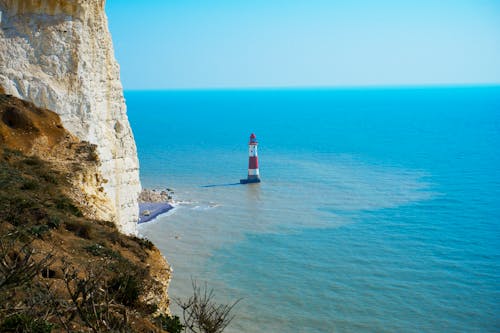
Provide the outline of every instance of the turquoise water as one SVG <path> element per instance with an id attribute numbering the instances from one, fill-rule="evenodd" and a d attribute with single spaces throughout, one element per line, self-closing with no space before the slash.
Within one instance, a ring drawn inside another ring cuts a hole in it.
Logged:
<path id="1" fill-rule="evenodd" d="M 129 116 L 138 146 L 143 186 L 174 189 L 178 207 L 168 214 L 140 227 L 140 233 L 156 243 L 173 266 L 174 276 L 169 293 L 180 298 L 189 294 L 192 279 L 209 282 L 221 301 L 243 299 L 236 309 L 236 318 L 227 332 L 499 332 L 500 325 L 500 87 L 470 88 L 225 91 L 168 91 L 126 92 Z M 233 185 L 246 175 L 248 135 L 255 131 L 259 140 L 259 158 L 262 183 L 258 185 Z"/>

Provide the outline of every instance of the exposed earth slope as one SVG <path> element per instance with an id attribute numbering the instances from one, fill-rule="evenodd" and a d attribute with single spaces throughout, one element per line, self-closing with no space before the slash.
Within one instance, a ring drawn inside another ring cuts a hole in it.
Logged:
<path id="1" fill-rule="evenodd" d="M 159 314 L 168 314 L 167 288 L 171 273 L 170 268 L 156 247 L 149 241 L 120 233 L 114 223 L 100 219 L 99 203 L 108 199 L 102 191 L 93 192 L 88 188 L 100 188 L 102 179 L 99 173 L 99 158 L 94 145 L 81 141 L 64 129 L 57 114 L 13 97 L 0 94 L 0 300 L 0 331 L 35 331 L 39 332 L 60 331 L 128 331 L 147 332 L 162 331 L 155 316 Z"/>

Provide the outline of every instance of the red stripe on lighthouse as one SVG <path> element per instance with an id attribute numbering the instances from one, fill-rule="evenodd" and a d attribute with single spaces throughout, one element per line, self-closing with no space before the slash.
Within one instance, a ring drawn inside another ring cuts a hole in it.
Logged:
<path id="1" fill-rule="evenodd" d="M 250 137 L 248 149 L 249 159 L 248 175 L 246 179 L 241 179 L 240 182 L 242 184 L 259 183 L 261 182 L 259 172 L 258 158 L 257 149 L 258 143 L 255 134 L 252 133 Z"/>
<path id="2" fill-rule="evenodd" d="M 258 169 L 258 158 L 256 156 L 253 156 L 249 157 L 249 169 Z"/>

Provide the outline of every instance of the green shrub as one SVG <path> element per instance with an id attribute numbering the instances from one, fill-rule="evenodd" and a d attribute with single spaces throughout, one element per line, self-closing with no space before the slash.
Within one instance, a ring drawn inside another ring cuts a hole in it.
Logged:
<path id="1" fill-rule="evenodd" d="M 33 218 L 33 213 L 36 213 L 34 207 L 38 206 L 37 202 L 29 198 L 13 196 L 2 198 L 0 213 L 0 218 L 2 218 L 13 225 L 18 226 L 24 225 L 28 224 L 31 218 Z"/>
<path id="2" fill-rule="evenodd" d="M 45 181 L 49 183 L 57 185 L 59 182 L 55 172 L 42 172 L 40 175 L 41 178 Z"/>
<path id="3" fill-rule="evenodd" d="M 33 166 L 42 166 L 44 163 L 41 159 L 35 156 L 32 156 L 27 158 L 23 161 L 26 165 Z"/>
<path id="4" fill-rule="evenodd" d="M 14 157 L 21 157 L 23 156 L 22 152 L 18 150 L 14 150 L 6 148 L 4 148 L 3 151 L 3 156 L 5 160 L 9 160 Z"/>
<path id="5" fill-rule="evenodd" d="M 51 229 L 55 229 L 59 228 L 59 227 L 61 223 L 60 219 L 56 216 L 52 215 L 48 217 L 48 219 L 47 226 Z"/>
<path id="6" fill-rule="evenodd" d="M 75 216 L 79 217 L 83 216 L 81 212 L 78 207 L 75 206 L 72 201 L 68 197 L 62 196 L 61 197 L 55 198 L 54 201 L 56 208 L 70 213 Z"/>
<path id="7" fill-rule="evenodd" d="M 108 289 L 111 295 L 113 295 L 115 300 L 124 305 L 129 306 L 136 304 L 138 300 L 140 293 L 141 289 L 142 281 L 140 281 L 136 275 L 130 274 L 130 272 L 126 272 L 120 274 L 111 280 Z"/>
<path id="8" fill-rule="evenodd" d="M 101 223 L 102 225 L 112 229 L 116 230 L 117 228 L 114 222 L 108 221 L 99 221 L 100 225 Z"/>
<path id="9" fill-rule="evenodd" d="M 154 303 L 143 303 L 139 305 L 141 306 L 136 307 L 141 311 L 143 312 L 151 315 L 157 312 L 158 310 L 158 305 Z"/>
<path id="10" fill-rule="evenodd" d="M 109 232 L 107 237 L 109 241 L 113 243 L 113 244 L 120 243 L 121 239 L 123 236 L 116 230 L 112 230 L 114 231 Z"/>
<path id="11" fill-rule="evenodd" d="M 0 332 L 20 332 L 43 333 L 50 333 L 52 330 L 53 324 L 39 318 L 34 318 L 29 316 L 25 314 L 16 314 L 6 318 L 0 326 Z"/>
<path id="12" fill-rule="evenodd" d="M 22 190 L 35 190 L 39 188 L 39 183 L 34 180 L 28 180 L 24 181 L 20 188 Z"/>
<path id="13" fill-rule="evenodd" d="M 145 238 L 141 238 L 139 237 L 133 236 L 133 240 L 137 242 L 141 247 L 141 248 L 151 250 L 154 248 L 154 244 L 149 240 Z"/>
<path id="14" fill-rule="evenodd" d="M 119 253 L 100 244 L 95 244 L 84 247 L 85 250 L 95 256 L 102 257 L 108 257 L 120 260 L 124 258 L 119 254 Z"/>
<path id="15" fill-rule="evenodd" d="M 39 238 L 49 231 L 49 229 L 50 229 L 48 225 L 35 225 L 30 228 L 29 231 L 30 234 Z"/>
<path id="16" fill-rule="evenodd" d="M 181 333 L 184 328 L 184 326 L 182 325 L 178 316 L 169 316 L 162 314 L 156 318 L 159 325 L 162 329 L 167 331 L 170 333 Z"/>
<path id="17" fill-rule="evenodd" d="M 73 232 L 76 236 L 87 239 L 91 239 L 92 237 L 92 228 L 91 224 L 87 222 L 71 221 L 66 221 L 65 224 L 66 230 Z"/>
<path id="18" fill-rule="evenodd" d="M 91 245 L 84 247 L 85 250 L 95 256 L 100 256 L 102 258 L 104 250 L 103 252 L 104 247 L 102 245 L 98 244 L 95 244 Z"/>

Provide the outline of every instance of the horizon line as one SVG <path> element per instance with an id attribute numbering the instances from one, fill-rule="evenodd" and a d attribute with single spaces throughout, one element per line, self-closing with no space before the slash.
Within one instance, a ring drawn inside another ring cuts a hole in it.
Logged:
<path id="1" fill-rule="evenodd" d="M 138 88 L 129 89 L 123 88 L 123 91 L 245 91 L 266 90 L 270 91 L 275 90 L 350 90 L 363 90 L 368 89 L 372 90 L 413 89 L 434 89 L 459 88 L 500 87 L 500 82 L 494 83 L 469 83 L 447 84 L 412 84 L 390 85 L 368 85 L 324 86 L 274 86 L 228 87 L 217 87 L 167 88 L 152 88 L 146 89 Z"/>

